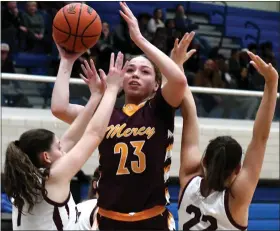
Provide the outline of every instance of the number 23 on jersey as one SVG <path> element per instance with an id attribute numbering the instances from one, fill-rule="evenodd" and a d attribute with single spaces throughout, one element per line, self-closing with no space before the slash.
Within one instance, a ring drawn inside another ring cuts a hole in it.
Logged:
<path id="1" fill-rule="evenodd" d="M 146 168 L 146 157 L 142 150 L 145 143 L 145 141 L 131 141 L 130 144 L 134 149 L 134 150 L 133 154 L 137 156 L 139 160 L 135 161 L 131 161 L 131 170 L 135 173 L 139 174 L 144 172 Z M 117 172 L 116 175 L 126 175 L 130 174 L 130 172 L 126 166 L 127 159 L 129 152 L 129 148 L 127 144 L 125 143 L 119 142 L 121 143 L 117 143 L 114 147 L 114 154 L 121 154 Z"/>

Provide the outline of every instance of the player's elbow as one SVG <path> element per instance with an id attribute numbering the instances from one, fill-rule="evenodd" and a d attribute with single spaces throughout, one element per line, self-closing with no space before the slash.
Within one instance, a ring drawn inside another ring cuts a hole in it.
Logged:
<path id="1" fill-rule="evenodd" d="M 187 85 L 187 81 L 186 77 L 182 72 L 174 82 L 174 84 L 175 84 L 180 88 L 185 89 L 185 88 Z"/>
<path id="2" fill-rule="evenodd" d="M 61 119 L 66 113 L 67 109 L 67 107 L 64 107 L 60 105 L 56 105 L 52 103 L 51 107 L 51 111 L 53 115 L 57 118 Z"/>

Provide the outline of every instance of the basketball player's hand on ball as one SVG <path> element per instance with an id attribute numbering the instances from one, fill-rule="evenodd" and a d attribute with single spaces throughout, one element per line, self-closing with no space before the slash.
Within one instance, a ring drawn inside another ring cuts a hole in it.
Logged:
<path id="1" fill-rule="evenodd" d="M 85 59 L 84 64 L 81 64 L 81 67 L 83 71 L 84 75 L 80 73 L 80 77 L 86 82 L 89 87 L 91 94 L 103 94 L 106 88 L 106 75 L 103 70 L 99 70 L 100 75 L 99 76 L 97 72 L 94 63 L 92 59 L 90 59 L 90 66 L 89 64 Z"/>
<path id="2" fill-rule="evenodd" d="M 130 36 L 133 42 L 134 40 L 134 43 L 137 39 L 141 38 L 142 35 L 139 28 L 138 21 L 134 15 L 125 2 L 120 2 L 120 5 L 122 9 L 122 11 L 120 11 L 120 13 L 122 17 L 127 23 L 129 30 Z"/>
<path id="3" fill-rule="evenodd" d="M 188 52 L 187 51 L 188 48 L 193 38 L 194 38 L 195 32 L 191 32 L 189 35 L 189 33 L 185 33 L 185 34 L 181 40 L 180 43 L 178 37 L 175 41 L 174 46 L 171 52 L 170 58 L 178 65 L 183 65 L 196 51 L 197 50 L 193 49 Z"/>
<path id="4" fill-rule="evenodd" d="M 123 66 L 124 56 L 121 52 L 118 52 L 118 54 L 115 62 L 115 57 L 114 53 L 111 54 L 110 65 L 109 71 L 107 77 L 107 88 L 116 88 L 119 90 L 122 88 L 123 84 L 124 75 L 128 64 L 128 60 Z"/>
<path id="5" fill-rule="evenodd" d="M 250 63 L 254 66 L 259 73 L 264 76 L 266 84 L 267 83 L 277 83 L 278 79 L 279 78 L 278 73 L 271 63 L 268 64 L 263 61 L 258 55 L 252 54 L 254 53 L 247 51 L 248 54 L 251 59 Z"/>
<path id="6" fill-rule="evenodd" d="M 74 63 L 84 52 L 82 53 L 72 53 L 67 51 L 63 48 L 57 44 L 56 45 L 59 52 L 59 54 L 61 58 L 62 61 L 63 59 L 66 60 L 70 61 Z"/>

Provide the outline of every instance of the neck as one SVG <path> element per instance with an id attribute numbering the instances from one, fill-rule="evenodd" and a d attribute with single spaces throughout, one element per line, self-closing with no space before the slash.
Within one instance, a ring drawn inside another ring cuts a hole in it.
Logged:
<path id="1" fill-rule="evenodd" d="M 130 96 L 125 96 L 125 104 L 133 104 L 138 105 L 146 101 L 151 98 L 150 96 L 143 98 L 144 97 Z"/>
<path id="2" fill-rule="evenodd" d="M 126 96 L 125 100 L 125 104 L 133 104 L 138 105 L 145 101 L 145 99 L 137 97 L 128 97 Z"/>

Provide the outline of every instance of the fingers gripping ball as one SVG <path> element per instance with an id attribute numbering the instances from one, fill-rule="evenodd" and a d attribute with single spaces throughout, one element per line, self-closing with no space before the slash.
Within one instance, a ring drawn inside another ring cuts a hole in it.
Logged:
<path id="1" fill-rule="evenodd" d="M 101 20 L 99 16 L 95 10 L 89 6 L 83 3 L 72 3 L 65 6 L 58 11 L 53 21 L 53 38 L 58 45 L 66 49 L 67 51 L 81 53 L 92 47 L 96 44 L 101 34 L 102 26 Z"/>

